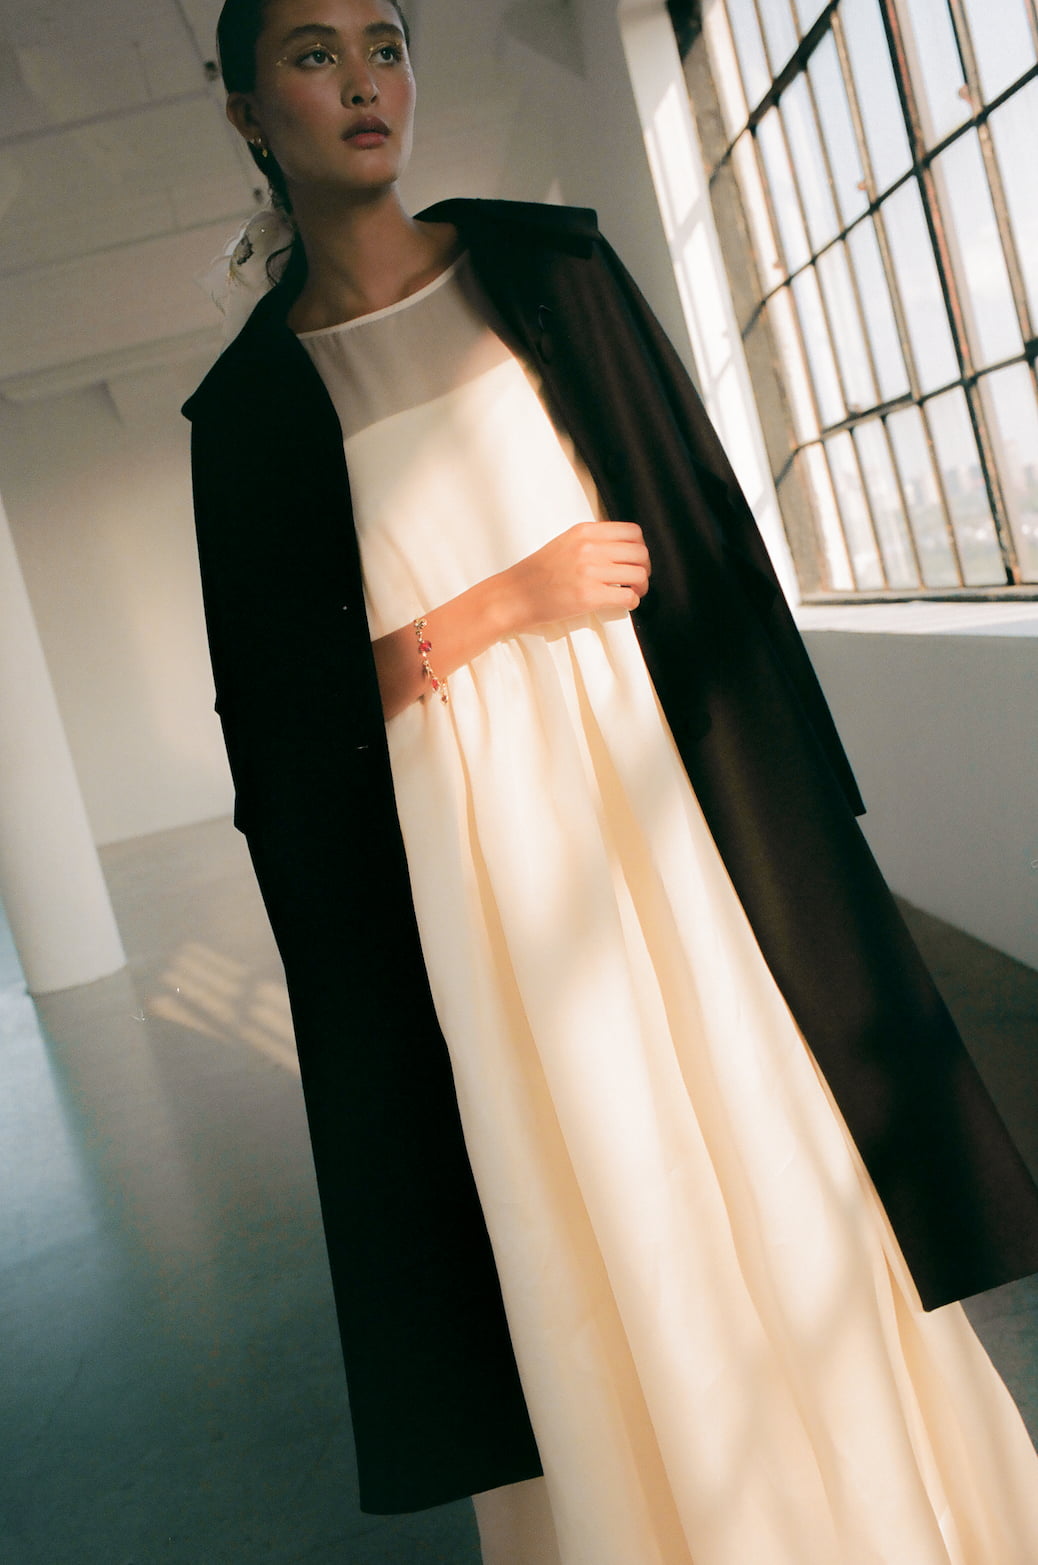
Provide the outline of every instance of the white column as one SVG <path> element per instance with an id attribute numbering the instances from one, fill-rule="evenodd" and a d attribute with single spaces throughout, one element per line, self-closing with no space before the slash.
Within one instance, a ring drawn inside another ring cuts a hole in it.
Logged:
<path id="1" fill-rule="evenodd" d="M 119 970 L 126 962 L 31 606 L 5 512 L 0 501 L 0 893 L 30 992 L 42 994 L 89 982 Z"/>

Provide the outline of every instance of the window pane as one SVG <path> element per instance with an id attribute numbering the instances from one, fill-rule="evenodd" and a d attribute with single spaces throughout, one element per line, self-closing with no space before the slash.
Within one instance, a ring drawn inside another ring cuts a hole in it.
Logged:
<path id="1" fill-rule="evenodd" d="M 962 291 L 962 303 L 975 362 L 986 365 L 1022 352 L 1022 343 L 977 133 L 971 130 L 936 159 L 933 167 L 942 202 L 951 219 L 950 240 L 956 250 L 966 286 Z"/>
<path id="2" fill-rule="evenodd" d="M 728 137 L 731 141 L 748 121 L 748 111 L 725 6 L 718 0 L 705 8 L 704 31 L 708 45 L 712 72 L 717 88 Z"/>
<path id="3" fill-rule="evenodd" d="M 846 415 L 817 283 L 814 271 L 809 268 L 794 279 L 792 286 L 799 316 L 822 424 L 826 426 L 841 422 Z"/>
<path id="4" fill-rule="evenodd" d="M 827 463 L 820 445 L 812 444 L 801 452 L 798 459 L 814 502 L 824 548 L 830 589 L 836 591 L 852 591 L 855 586 Z"/>
<path id="5" fill-rule="evenodd" d="M 806 33 L 814 23 L 827 0 L 795 0 L 795 5 L 801 32 Z"/>
<path id="6" fill-rule="evenodd" d="M 868 333 L 879 382 L 880 398 L 890 400 L 906 393 L 910 387 L 895 317 L 874 227 L 870 220 L 857 225 L 849 234 L 848 245 L 855 270 Z"/>
<path id="7" fill-rule="evenodd" d="M 783 138 L 778 109 L 771 109 L 763 118 L 758 128 L 758 141 L 770 189 L 772 206 L 777 218 L 787 266 L 790 271 L 797 269 L 809 259 L 809 248 L 799 206 L 797 194 Z"/>
<path id="8" fill-rule="evenodd" d="M 929 401 L 925 407 L 955 533 L 966 585 L 1005 584 L 1006 576 L 998 545 L 972 428 L 963 391 L 957 388 Z"/>
<path id="9" fill-rule="evenodd" d="M 861 480 L 851 436 L 845 433 L 836 436 L 825 443 L 838 504 L 843 521 L 854 574 L 859 588 L 881 588 L 885 585 L 882 568 L 872 532 L 868 506 Z"/>
<path id="10" fill-rule="evenodd" d="M 877 398 L 845 250 L 841 243 L 834 246 L 818 259 L 816 266 L 831 325 L 848 408 L 857 412 L 875 405 Z"/>
<path id="11" fill-rule="evenodd" d="M 929 391 L 958 377 L 959 370 L 950 332 L 947 313 L 917 186 L 914 180 L 907 183 L 884 203 L 882 213 L 905 313 L 908 332 L 922 388 Z"/>
<path id="12" fill-rule="evenodd" d="M 793 165 L 796 170 L 813 250 L 817 250 L 835 235 L 839 226 L 812 107 L 806 77 L 801 74 L 783 95 L 780 104 Z"/>
<path id="13" fill-rule="evenodd" d="M 746 94 L 751 107 L 759 103 L 768 90 L 771 80 L 771 74 L 768 68 L 753 0 L 727 0 L 727 7 Z"/>
<path id="14" fill-rule="evenodd" d="M 784 375 L 797 441 L 805 441 L 817 437 L 819 431 L 799 333 L 787 287 L 778 291 L 768 303 L 768 314 Z"/>
<path id="15" fill-rule="evenodd" d="M 1038 156 L 1038 81 L 1033 81 L 1007 101 L 989 120 L 1017 247 L 1018 256 L 1025 279 L 1033 327 L 1038 328 Z"/>
<path id="16" fill-rule="evenodd" d="M 864 186 L 864 175 L 841 69 L 834 39 L 830 32 L 812 54 L 808 67 L 835 184 L 836 197 L 845 224 L 864 211 L 869 203 Z"/>
<path id="17" fill-rule="evenodd" d="M 1034 45 L 1026 14 L 1026 0 L 964 0 L 985 101 L 990 101 L 1035 63 Z"/>
<path id="18" fill-rule="evenodd" d="M 843 26 L 877 189 L 881 191 L 909 168 L 911 160 L 901 105 L 894 79 L 886 38 L 876 0 L 843 0 L 838 13 Z"/>
<path id="19" fill-rule="evenodd" d="M 797 46 L 797 37 L 788 0 L 758 0 L 773 74 L 777 75 L 790 59 Z"/>
<path id="20" fill-rule="evenodd" d="M 750 226 L 757 257 L 762 288 L 765 293 L 769 293 L 784 274 L 784 267 L 780 258 L 767 207 L 757 161 L 756 150 L 751 132 L 742 133 L 733 150 L 733 160 Z"/>
<path id="21" fill-rule="evenodd" d="M 947 0 L 901 0 L 909 22 L 907 42 L 912 46 L 911 73 L 922 89 L 925 141 L 932 146 L 971 115 L 963 70 Z"/>
<path id="22" fill-rule="evenodd" d="M 1027 366 L 1020 364 L 984 377 L 980 384 L 991 423 L 999 471 L 1024 580 L 1038 582 L 1038 407 L 1032 375 Z"/>
<path id="23" fill-rule="evenodd" d="M 946 518 L 924 425 L 918 408 L 913 406 L 888 418 L 886 422 L 916 541 L 925 586 L 933 588 L 961 585 L 954 552 L 949 539 Z"/>
<path id="24" fill-rule="evenodd" d="M 913 587 L 919 585 L 919 579 L 888 445 L 882 423 L 877 420 L 858 425 L 853 435 L 883 557 L 888 584 L 893 587 Z"/>

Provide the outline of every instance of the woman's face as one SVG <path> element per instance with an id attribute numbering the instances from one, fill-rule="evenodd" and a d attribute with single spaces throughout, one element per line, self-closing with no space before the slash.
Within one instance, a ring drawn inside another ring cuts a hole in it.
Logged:
<path id="1" fill-rule="evenodd" d="M 389 0 L 270 0 L 256 54 L 256 89 L 250 94 L 230 94 L 228 116 L 247 140 L 261 137 L 283 170 L 291 193 L 309 188 L 327 193 L 373 193 L 393 183 L 405 167 L 411 151 L 415 87 L 399 15 Z"/>

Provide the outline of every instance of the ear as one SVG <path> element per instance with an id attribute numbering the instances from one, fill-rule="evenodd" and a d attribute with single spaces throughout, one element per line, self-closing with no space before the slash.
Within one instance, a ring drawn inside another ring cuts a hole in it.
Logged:
<path id="1" fill-rule="evenodd" d="M 226 106 L 226 116 L 245 141 L 252 141 L 258 136 L 262 136 L 262 128 L 256 116 L 252 95 L 235 91 L 228 96 Z"/>

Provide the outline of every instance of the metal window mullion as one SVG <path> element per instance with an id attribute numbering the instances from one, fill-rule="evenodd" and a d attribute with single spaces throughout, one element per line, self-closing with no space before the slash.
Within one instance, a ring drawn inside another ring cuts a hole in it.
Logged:
<path id="1" fill-rule="evenodd" d="M 933 175 L 920 128 L 920 117 L 899 18 L 893 0 L 879 0 L 879 6 L 895 70 L 895 78 L 913 161 L 913 165 L 938 274 L 939 283 L 952 326 L 953 346 L 962 379 L 968 377 L 974 369 L 957 282 L 946 237 L 942 215 L 936 197 Z"/>
<path id="2" fill-rule="evenodd" d="M 795 295 L 791 286 L 791 271 L 783 237 L 778 223 L 769 179 L 758 144 L 756 132 L 751 130 L 750 136 L 752 152 L 757 164 L 757 171 L 777 249 L 785 270 L 785 278 L 776 288 L 766 293 L 762 306 L 783 287 L 787 289 L 790 308 L 799 343 L 802 364 L 816 426 L 820 432 L 823 427 L 820 407 L 808 357 L 806 353 L 804 332 Z"/>
<path id="3" fill-rule="evenodd" d="M 873 219 L 877 241 L 890 295 L 897 329 L 909 379 L 912 404 L 922 409 L 923 394 L 914 352 L 907 328 L 907 316 L 885 226 L 882 208 L 878 208 Z M 943 514 L 945 532 L 960 582 L 964 586 L 964 576 L 957 538 L 939 465 L 927 420 L 924 416 L 923 427 L 937 484 L 937 491 Z M 914 529 L 910 514 L 906 512 L 910 528 Z"/>
<path id="4" fill-rule="evenodd" d="M 902 478 L 891 439 L 886 416 L 882 416 L 879 420 L 885 445 L 894 479 L 908 537 L 918 587 L 925 587 L 924 574 L 910 509 Z"/>
<path id="5" fill-rule="evenodd" d="M 1032 317 L 1016 239 L 1013 232 L 999 162 L 989 124 L 986 120 L 977 127 L 985 170 L 988 179 L 996 221 L 1004 255 L 1022 339 L 1026 344 L 1038 336 L 1038 324 Z"/>
<path id="6" fill-rule="evenodd" d="M 964 387 L 967 406 L 981 462 L 990 509 L 1009 584 L 1019 584 L 1021 575 L 1020 564 L 1002 486 L 1002 477 L 998 466 L 982 400 L 978 378 Z"/>
<path id="7" fill-rule="evenodd" d="M 845 247 L 845 257 L 853 295 L 855 309 L 873 383 L 875 406 L 878 402 L 880 393 L 880 380 L 861 300 L 857 277 Z M 837 219 L 838 225 L 842 223 L 842 215 L 836 196 L 835 180 L 824 136 L 814 88 L 809 75 L 805 70 L 804 77 L 812 116 Z M 845 240 L 850 227 L 843 227 L 839 233 L 817 253 L 816 257 L 833 249 Z M 845 406 L 850 406 L 845 397 Z"/>
<path id="8" fill-rule="evenodd" d="M 788 289 L 790 305 L 799 339 L 807 383 L 817 426 L 820 431 L 824 427 L 817 395 L 804 343 L 804 333 L 795 296 L 791 286 L 793 275 L 777 215 L 769 178 L 754 129 L 751 133 L 751 145 L 757 165 L 758 176 L 777 249 L 784 268 L 784 278 L 774 289 L 766 291 L 762 300 L 762 307 L 784 287 Z M 796 275 L 800 275 L 812 262 L 808 261 L 804 266 L 796 269 Z"/>
<path id="9" fill-rule="evenodd" d="M 883 588 L 890 588 L 890 583 L 869 487 L 866 482 L 857 443 L 852 432 L 849 428 L 846 432 L 849 439 L 862 496 L 865 506 L 871 535 L 876 558 L 879 564 Z"/>
<path id="10" fill-rule="evenodd" d="M 829 30 L 840 0 L 829 0 L 807 33 L 803 35 L 792 56 L 774 76 L 771 85 L 761 100 L 750 110 L 748 123 L 751 128 L 773 107 L 792 80 L 806 67 L 807 62 Z M 759 4 L 753 0 L 766 56 L 768 52 L 766 35 L 760 20 Z M 794 16 L 797 32 L 799 32 L 799 20 Z"/>
<path id="11" fill-rule="evenodd" d="M 1031 317 L 1026 287 L 1015 238 L 1012 230 L 1003 182 L 987 113 L 975 122 L 997 226 L 1005 260 L 1022 339 L 1026 344 L 1036 336 L 1035 323 Z M 974 116 L 981 115 L 983 110 L 979 72 L 967 16 L 961 0 L 947 0 L 950 6 Z"/>
<path id="12" fill-rule="evenodd" d="M 942 468 L 933 436 L 927 411 L 927 402 L 923 402 L 918 405 L 939 501 L 945 518 L 945 525 L 954 564 L 959 577 L 960 586 L 966 587 L 965 575 L 956 532 L 951 517 L 951 512 Z"/>
<path id="13" fill-rule="evenodd" d="M 795 195 L 809 251 L 809 261 L 798 270 L 798 275 L 814 267 L 821 307 L 844 407 L 849 408 L 849 402 L 838 355 L 836 353 L 832 325 L 824 294 L 814 264 L 817 253 L 813 246 L 800 179 L 795 162 L 791 155 L 789 143 L 781 111 L 776 104 L 777 121 L 789 169 L 791 173 Z M 787 259 L 787 275 L 791 275 Z"/>
<path id="14" fill-rule="evenodd" d="M 789 143 L 780 106 L 775 104 L 779 129 L 793 181 L 794 189 L 812 260 L 808 263 L 815 269 L 815 279 L 820 306 L 841 396 L 845 410 L 849 410 L 850 404 L 839 355 L 836 350 L 832 321 L 824 290 L 814 264 L 814 253 L 801 186 L 801 182 L 795 161 L 791 155 Z M 869 528 L 883 579 L 884 585 L 888 585 L 885 562 L 879 542 L 878 533 L 868 490 L 862 481 L 862 493 L 865 504 Z M 798 325 L 803 340 L 803 330 L 797 315 Z M 791 298 L 795 306 L 795 297 L 791 291 Z M 857 465 L 857 451 L 855 446 L 855 462 Z M 807 361 L 810 376 L 810 357 Z M 851 561 L 852 575 L 855 570 Z M 819 419 L 819 428 L 823 427 Z"/>
<path id="15" fill-rule="evenodd" d="M 827 441 L 822 439 L 811 443 L 818 444 L 825 465 L 834 501 L 839 518 L 847 564 L 853 579 L 855 592 L 860 591 L 861 585 L 852 550 L 849 545 L 846 526 L 840 504 L 838 487 L 834 479 L 833 468 Z M 884 571 L 884 581 L 887 586 L 886 579 Z"/>
<path id="16" fill-rule="evenodd" d="M 907 325 L 907 316 L 887 234 L 881 205 L 873 196 L 870 211 L 909 381 L 911 404 L 919 407 L 923 395 L 917 363 Z M 851 112 L 870 195 L 875 192 L 875 182 L 864 140 L 863 124 L 842 29 L 833 30 L 848 93 Z M 924 417 L 923 428 L 943 518 L 945 534 L 960 584 L 964 584 L 964 575 L 954 527 L 947 501 L 947 497 L 931 436 L 928 422 Z M 918 548 L 911 512 L 907 507 L 905 513 L 917 558 Z M 894 468 L 901 486 L 900 470 L 895 459 Z"/>
<path id="17" fill-rule="evenodd" d="M 837 424 L 825 427 L 825 438 L 847 431 L 851 431 L 866 423 L 875 421 L 917 405 L 908 392 L 903 395 L 848 416 Z M 796 449 L 802 449 L 814 441 L 804 440 Z"/>
<path id="18" fill-rule="evenodd" d="M 1031 65 L 1014 81 L 989 102 L 983 105 L 920 156 L 879 195 L 871 168 L 867 146 L 860 124 L 860 107 L 856 115 L 852 106 L 852 120 L 855 124 L 858 147 L 867 176 L 866 185 L 871 193 L 869 211 L 873 210 L 911 178 L 917 176 L 919 169 L 935 159 L 957 140 L 986 121 L 990 115 L 1030 82 L 1038 78 L 1038 62 Z M 731 157 L 735 143 L 746 130 L 754 131 L 766 112 L 775 105 L 770 93 L 752 113 L 733 140 L 727 143 L 710 176 L 711 180 Z M 838 17 L 833 17 L 833 26 L 826 28 L 836 39 L 849 101 L 855 91 L 846 61 L 845 45 L 838 27 Z M 856 221 L 869 214 L 865 212 Z"/>
<path id="19" fill-rule="evenodd" d="M 893 0 L 878 0 L 895 68 L 895 74 L 914 162 L 926 226 L 929 234 L 940 286 L 951 323 L 953 347 L 964 387 L 974 376 L 975 370 L 959 285 L 936 192 L 932 161 L 927 158 L 920 129 L 920 119 L 898 15 Z M 990 449 L 984 429 L 978 426 L 978 410 L 967 390 L 967 407 L 977 440 L 985 487 L 1004 562 L 1008 562 L 1004 514 L 1000 512 L 1001 495 L 989 463 Z M 957 541 L 952 526 L 950 532 L 962 570 Z"/>
<path id="20" fill-rule="evenodd" d="M 1024 4 L 1027 17 L 1029 23 L 1036 52 L 1038 52 L 1038 0 L 1024 0 Z"/>
<path id="21" fill-rule="evenodd" d="M 964 367 L 964 385 L 967 407 L 976 442 L 993 523 L 1008 580 L 1012 583 L 1020 582 L 1020 566 L 987 420 L 977 383 L 977 367 L 973 362 L 958 285 L 936 196 L 932 166 L 927 166 L 920 179 L 925 209 L 932 206 L 932 226 L 938 267 L 952 314 L 954 336 L 962 336 L 956 350 Z M 983 96 L 976 57 L 963 0 L 948 0 L 974 116 L 981 112 Z M 999 209 L 1000 198 L 1004 208 L 1005 198 L 986 121 L 982 131 L 978 122 L 977 128 L 997 226 L 1008 266 L 1016 262 L 1016 252 L 1011 233 L 1007 235 Z M 1019 319 L 1023 289 L 1022 274 L 1008 272 Z M 1029 314 L 1023 298 L 1022 341 L 1029 341 Z M 997 189 L 991 184 L 992 165 L 998 182 Z M 1007 236 L 1011 247 L 1012 261 L 1006 247 Z M 931 226 L 931 211 L 927 210 L 927 222 Z M 1003 213 L 1006 228 L 1009 215 Z M 880 0 L 885 7 L 891 0 Z"/>
<path id="22" fill-rule="evenodd" d="M 769 89 L 769 94 L 774 90 L 775 84 L 782 74 L 782 67 L 776 68 L 771 58 L 771 48 L 766 30 L 764 26 L 763 13 L 760 0 L 750 0 L 757 21 L 766 63 L 770 72 L 772 85 Z"/>

